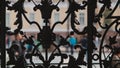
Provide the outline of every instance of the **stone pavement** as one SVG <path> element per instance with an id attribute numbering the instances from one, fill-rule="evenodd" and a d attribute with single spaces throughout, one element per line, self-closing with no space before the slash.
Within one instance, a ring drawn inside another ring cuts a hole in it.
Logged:
<path id="1" fill-rule="evenodd" d="M 53 63 L 59 63 L 61 60 L 61 58 L 56 56 L 54 60 L 53 59 L 51 63 L 55 64 Z M 38 59 L 40 58 L 38 57 L 33 57 L 33 62 L 38 63 L 42 63 L 42 61 Z M 66 50 L 63 48 L 60 49 L 64 52 L 61 52 L 68 55 L 68 56 L 72 54 L 70 54 L 70 48 L 67 53 Z M 79 51 L 80 50 L 76 50 L 73 55 L 76 59 L 77 59 Z M 64 59 L 64 63 L 63 66 L 66 66 L 69 61 L 69 57 L 66 59 Z M 95 64 L 94 66 L 93 64 L 93 68 L 100 68 L 99 64 Z M 6 53 L 6 63 L 9 59 L 7 52 Z M 82 66 L 79 67 L 83 68 L 87 68 L 87 66 L 80 65 Z M 99 63 L 98 59 L 97 61 L 95 61 L 93 60 L 93 63 Z M 44 57 L 45 59 L 45 52 L 42 52 L 42 54 Z M 106 56 L 110 53 L 106 51 L 105 54 Z M 51 53 L 50 51 L 48 54 L 48 58 L 51 54 Z M 27 63 L 29 63 L 31 62 L 27 59 L 26 58 Z M 84 60 L 84 61 L 88 61 L 86 59 L 86 54 Z M 100 52 L 96 51 L 94 52 L 98 54 Z M 104 58 L 103 53 L 102 55 L 103 60 Z"/>
<path id="2" fill-rule="evenodd" d="M 61 59 L 59 58 L 61 57 L 55 57 L 54 61 L 53 59 L 51 63 L 55 64 L 53 63 L 59 63 Z M 40 58 L 38 57 L 33 57 L 33 62 L 38 63 L 42 63 L 42 61 L 38 59 Z M 78 57 L 78 52 L 76 52 L 72 55 L 76 58 Z M 69 58 L 65 59 L 64 58 L 64 62 L 65 64 L 69 62 Z M 93 65 L 93 68 L 99 68 L 99 65 Z M 6 57 L 6 61 L 10 60 L 9 59 L 7 54 Z M 45 52 L 42 52 L 42 54 L 44 57 L 45 59 Z M 81 68 L 88 68 L 85 66 L 81 65 Z M 70 55 L 70 53 L 69 52 L 63 52 L 68 54 L 66 55 Z M 27 63 L 29 63 L 31 62 L 27 59 L 26 58 Z M 93 61 L 94 63 L 98 63 L 98 61 Z M 48 53 L 48 55 L 49 57 L 51 53 Z M 84 59 L 86 62 L 86 57 Z M 63 66 L 65 66 L 64 63 Z"/>

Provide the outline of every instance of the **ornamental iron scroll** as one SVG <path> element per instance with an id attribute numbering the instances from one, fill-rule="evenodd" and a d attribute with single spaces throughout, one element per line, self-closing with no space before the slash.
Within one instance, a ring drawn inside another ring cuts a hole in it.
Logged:
<path id="1" fill-rule="evenodd" d="M 12 64 L 15 66 L 11 68 L 20 68 L 18 67 L 25 68 L 29 67 L 32 68 L 81 68 L 81 65 L 83 65 L 88 68 L 94 68 L 94 64 L 92 60 L 97 61 L 100 68 L 117 68 L 120 64 L 120 62 L 117 63 L 113 65 L 112 62 L 113 62 L 113 58 L 114 56 L 119 54 L 120 52 L 120 48 L 118 47 L 112 46 L 116 43 L 120 41 L 116 41 L 116 38 L 119 37 L 120 33 L 120 26 L 119 28 L 120 20 L 120 16 L 112 16 L 119 5 L 120 4 L 120 0 L 118 0 L 113 8 L 111 8 L 112 2 L 111 0 L 94 0 L 82 1 L 82 5 L 76 2 L 76 0 L 68 0 L 69 4 L 69 6 L 66 12 L 66 16 L 63 21 L 56 21 L 51 28 L 49 19 L 51 19 L 51 15 L 53 10 L 55 10 L 59 11 L 61 9 L 57 6 L 60 2 L 64 2 L 64 0 L 58 0 L 57 4 L 54 4 L 52 0 L 41 0 L 40 3 L 41 4 L 36 4 L 36 2 L 34 0 L 19 0 L 14 3 L 15 4 L 9 5 L 11 4 L 10 1 L 6 1 L 4 4 L 6 5 L 7 9 L 7 10 L 14 11 L 15 11 L 16 15 L 16 20 L 13 25 L 17 25 L 17 28 L 12 32 L 9 27 L 3 27 L 3 28 L 6 32 L 6 34 L 10 35 L 14 35 L 18 33 L 22 34 L 25 38 L 26 40 L 22 43 L 25 43 L 33 45 L 34 48 L 32 52 L 31 53 L 27 53 L 25 56 L 21 56 L 18 61 L 14 61 Z M 60 49 L 60 46 L 64 45 L 69 44 L 67 41 L 67 37 L 65 38 L 61 36 L 60 37 L 61 39 L 59 44 L 55 44 L 54 42 L 56 38 L 56 34 L 53 32 L 56 26 L 56 25 L 61 24 L 61 25 L 65 23 L 65 21 L 70 17 L 71 28 L 76 34 L 81 35 L 87 34 L 88 35 L 87 38 L 88 39 L 87 44 L 89 44 L 89 46 L 85 50 L 82 46 L 76 45 L 75 48 L 80 48 L 81 50 L 79 51 L 77 59 L 74 56 L 65 54 L 66 53 L 62 53 Z M 41 14 L 41 16 L 45 24 L 41 29 L 41 26 L 35 21 L 30 21 L 28 17 L 26 16 L 27 12 L 24 7 L 24 5 L 25 1 L 31 2 L 35 5 L 33 9 L 34 11 L 39 10 L 40 10 Z M 23 17 L 30 25 L 34 24 L 38 27 L 39 31 L 39 33 L 37 33 L 37 39 L 39 42 L 38 44 L 34 44 L 33 38 L 32 36 L 28 37 L 27 37 L 25 33 L 22 32 L 23 25 L 24 25 L 23 21 Z M 87 10 L 88 15 L 87 19 L 88 21 L 87 26 L 84 27 L 82 31 L 79 31 L 76 27 L 76 25 L 80 25 L 80 23 L 77 19 L 76 12 L 78 12 L 78 10 Z M 115 29 L 116 35 L 109 37 L 109 43 L 107 44 L 103 44 L 105 40 L 105 35 L 106 37 L 107 33 L 113 25 L 115 25 Z M 104 18 L 103 15 L 106 9 L 111 12 L 105 17 L 105 21 L 107 19 L 114 19 L 113 21 L 108 24 L 105 24 L 105 26 L 102 25 L 101 19 Z M 95 43 L 93 42 L 94 38 L 94 36 L 102 39 L 101 40 L 101 41 L 98 54 L 93 52 L 96 50 Z M 102 34 L 98 32 L 96 26 L 95 28 L 94 23 L 98 23 L 100 27 L 104 30 L 104 33 Z M 60 62 L 55 65 L 52 65 L 52 61 L 58 56 L 60 57 Z M 97 7 L 97 3 L 103 4 L 101 8 L 100 9 L 98 14 L 95 14 L 95 11 Z M 48 49 L 49 49 L 52 44 L 55 48 L 52 53 L 48 57 Z M 41 63 L 43 64 L 39 63 L 36 65 L 33 59 L 33 57 L 39 57 L 39 60 L 43 62 Z M 43 56 L 41 52 L 38 48 L 39 46 L 43 46 L 43 47 L 45 50 L 45 57 Z M 66 66 L 62 66 L 64 58 L 65 59 L 69 57 L 69 61 Z M 25 58 L 29 59 L 30 61 L 30 65 L 27 65 L 26 61 L 25 63 Z M 86 52 L 88 55 L 87 62 L 84 61 L 85 56 Z M 109 53 L 106 54 L 105 52 L 105 48 L 109 50 Z M 12 52 L 8 50 L 9 55 Z M 2 19 L 1 16 L 0 19 Z"/>

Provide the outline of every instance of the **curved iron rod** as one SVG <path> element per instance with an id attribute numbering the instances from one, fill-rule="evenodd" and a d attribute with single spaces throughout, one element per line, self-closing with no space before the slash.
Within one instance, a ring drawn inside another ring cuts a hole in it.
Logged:
<path id="1" fill-rule="evenodd" d="M 114 15 L 115 10 L 116 10 L 120 3 L 120 0 L 118 0 L 116 5 L 115 6 L 115 7 L 111 13 L 105 18 L 108 19 L 115 19 L 113 18 L 117 19 L 115 18 L 120 19 L 120 16 L 112 16 L 113 13 Z"/>
<path id="2" fill-rule="evenodd" d="M 112 22 L 105 31 L 103 35 L 102 40 L 100 46 L 100 51 L 99 52 L 100 56 L 99 60 L 100 64 L 100 68 L 102 68 L 102 61 L 101 57 L 102 59 L 101 54 L 103 52 L 101 52 L 104 39 L 108 31 L 115 23 L 116 22 L 119 20 L 116 20 Z"/>
<path id="3" fill-rule="evenodd" d="M 42 29 L 41 28 L 39 24 L 38 23 L 34 21 L 30 22 L 26 15 L 24 14 L 26 13 L 22 13 L 24 17 L 29 24 L 36 24 L 40 31 L 40 33 Z"/>
<path id="4" fill-rule="evenodd" d="M 76 24 L 75 19 L 75 15 L 76 17 L 75 12 L 72 12 L 71 15 L 71 27 L 75 33 L 76 32 L 78 34 L 85 34 L 86 32 L 86 27 L 84 28 L 82 32 L 81 32 L 75 28 L 75 22 Z"/>
<path id="5" fill-rule="evenodd" d="M 114 55 L 111 53 L 114 53 L 113 48 L 112 48 L 110 53 L 109 53 L 105 59 L 107 60 L 107 57 L 108 59 L 111 54 Z"/>
<path id="6" fill-rule="evenodd" d="M 57 45 L 53 43 L 54 46 L 56 47 L 51 54 L 50 57 L 53 55 L 56 50 L 57 48 L 60 54 L 61 54 L 59 47 L 59 44 L 57 47 Z M 51 61 L 50 58 L 49 61 Z"/>
<path id="7" fill-rule="evenodd" d="M 102 26 L 100 21 L 98 21 L 99 26 L 104 29 L 106 29 L 108 26 L 106 23 L 105 26 Z"/>
<path id="8" fill-rule="evenodd" d="M 70 14 L 70 11 L 62 22 L 59 21 L 53 24 L 53 26 L 51 30 L 53 31 L 56 25 L 59 24 L 64 24 L 65 22 L 68 18 Z"/>
<path id="9" fill-rule="evenodd" d="M 59 0 L 57 4 L 56 3 L 56 7 L 60 2 L 62 0 Z"/>
<path id="10" fill-rule="evenodd" d="M 51 57 L 56 50 L 57 49 L 60 55 L 62 54 L 59 48 L 60 45 L 57 46 L 54 42 L 53 45 L 57 48 L 55 49 L 54 50 L 51 55 Z M 59 68 L 60 66 L 60 64 L 63 63 L 63 57 L 61 55 L 61 61 L 58 65 Z M 51 61 L 50 59 L 49 61 Z"/>
<path id="11" fill-rule="evenodd" d="M 103 54 L 105 58 L 107 58 L 105 54 L 105 50 L 103 48 Z"/>
<path id="12" fill-rule="evenodd" d="M 34 48 L 31 54 L 30 61 L 30 62 L 34 67 L 35 68 L 35 65 L 33 61 L 32 62 L 32 57 L 34 54 L 35 50 L 37 50 L 37 47 L 42 43 L 38 43 L 36 47 L 33 43 L 34 47 Z M 44 58 L 42 61 L 44 62 Z M 42 57 L 43 57 L 43 56 L 42 55 Z"/>
<path id="13" fill-rule="evenodd" d="M 38 5 L 32 0 L 31 1 L 35 4 L 33 5 Z"/>
<path id="14" fill-rule="evenodd" d="M 118 31 L 117 27 L 120 25 L 120 22 L 116 22 L 116 24 L 115 28 L 116 32 L 118 32 L 120 35 L 120 27 Z"/>

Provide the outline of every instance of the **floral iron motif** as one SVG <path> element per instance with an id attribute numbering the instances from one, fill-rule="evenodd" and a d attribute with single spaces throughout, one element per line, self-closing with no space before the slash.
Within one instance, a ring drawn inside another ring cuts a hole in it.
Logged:
<path id="1" fill-rule="evenodd" d="M 9 1 L 4 2 L 4 3 L 8 10 L 12 11 L 13 10 L 17 13 L 16 16 L 17 19 L 16 20 L 14 23 L 14 25 L 18 25 L 16 29 L 12 32 L 9 27 L 3 28 L 8 35 L 14 35 L 18 33 L 21 33 L 27 39 L 23 42 L 25 43 L 33 45 L 34 48 L 32 52 L 31 53 L 27 53 L 25 57 L 22 56 L 19 60 L 14 63 L 15 66 L 12 68 L 17 68 L 20 66 L 22 66 L 22 68 L 30 67 L 31 68 L 61 68 L 63 63 L 63 60 L 69 57 L 69 61 L 67 66 L 62 68 L 81 68 L 81 65 L 87 66 L 89 68 L 93 68 L 92 63 L 93 63 L 92 60 L 96 60 L 95 61 L 99 60 L 99 62 L 100 68 L 113 68 L 117 67 L 120 63 L 118 63 L 113 66 L 112 65 L 113 56 L 119 53 L 120 48 L 115 47 L 113 46 L 116 42 L 117 44 L 116 38 L 120 32 L 119 23 L 120 25 L 120 16 L 113 16 L 113 14 L 117 8 L 120 3 L 120 0 L 117 0 L 117 2 L 114 8 L 112 10 L 111 6 L 112 2 L 111 0 L 102 0 L 96 1 L 98 0 L 93 0 L 83 1 L 82 4 L 84 5 L 82 5 L 78 3 L 74 0 L 68 0 L 69 4 L 68 10 L 66 12 L 67 15 L 63 21 L 58 21 L 54 23 L 52 27 L 50 27 L 50 23 L 49 19 L 51 19 L 51 15 L 53 10 L 55 10 L 59 11 L 60 9 L 58 6 L 58 5 L 61 1 L 64 2 L 64 0 L 58 0 L 57 4 L 53 4 L 53 1 L 51 0 L 41 0 L 41 4 L 39 4 L 37 5 L 34 0 L 27 0 L 29 2 L 33 2 L 35 6 L 33 9 L 34 11 L 39 10 L 40 10 L 42 19 L 43 19 L 45 24 L 42 29 L 38 23 L 39 22 L 34 21 L 30 21 L 28 17 L 26 16 L 27 12 L 24 7 L 25 0 L 19 0 L 11 6 Z M 61 37 L 60 43 L 57 46 L 54 42 L 56 37 L 56 34 L 53 32 L 56 25 L 61 24 L 61 25 L 65 23 L 65 22 L 70 16 L 70 21 L 72 30 L 76 33 L 79 34 L 88 34 L 88 42 L 87 42 L 89 45 L 87 49 L 85 49 L 80 46 L 75 45 L 77 46 L 74 48 L 80 48 L 81 50 L 78 55 L 77 60 L 74 56 L 65 54 L 61 52 L 60 47 L 60 46 L 68 44 L 67 40 L 67 36 L 66 38 Z M 39 42 L 38 44 L 34 44 L 34 42 L 32 36 L 28 37 L 20 30 L 22 29 L 24 24 L 23 21 L 23 17 L 30 25 L 32 24 L 36 24 L 37 28 L 38 26 L 39 31 L 37 39 Z M 84 27 L 83 31 L 80 32 L 75 26 L 78 25 L 80 25 L 80 23 L 77 19 L 76 12 L 78 12 L 78 10 L 85 10 L 86 8 L 87 5 L 88 15 L 88 25 Z M 114 24 L 115 26 L 115 30 L 118 34 L 112 37 L 109 37 L 109 44 L 104 45 L 103 43 L 108 31 Z M 103 14 L 106 8 L 110 10 L 108 11 L 111 11 L 105 19 L 113 19 L 115 20 L 109 23 L 111 24 L 105 24 L 105 26 L 103 26 L 100 20 L 103 18 Z M 93 37 L 95 36 L 99 38 L 101 37 L 102 39 L 100 45 L 99 55 L 92 52 L 95 50 L 96 50 L 95 44 L 93 41 Z M 105 31 L 103 34 L 103 36 L 98 32 L 96 28 L 93 24 L 93 22 L 94 22 L 98 23 L 100 27 L 104 29 Z M 56 65 L 51 65 L 52 60 L 55 60 L 55 57 L 58 56 L 61 58 L 59 63 L 55 66 Z M 103 4 L 98 14 L 95 15 L 95 10 L 97 6 L 97 2 Z M 42 45 L 45 49 L 45 59 L 41 53 L 42 52 L 38 50 L 38 47 Z M 55 46 L 55 48 L 51 54 L 52 55 L 48 56 L 48 48 L 50 48 L 51 44 Z M 33 60 L 34 55 L 35 57 L 39 57 L 39 60 L 42 61 L 42 64 L 39 63 L 38 65 L 35 64 Z M 85 56 L 84 56 L 87 50 L 88 51 L 87 53 L 89 58 L 87 59 L 88 63 L 83 60 Z M 106 48 L 111 51 L 110 52 L 106 57 L 105 53 L 104 48 Z M 30 62 L 31 66 L 28 66 L 24 59 L 26 58 L 30 60 Z M 102 54 L 104 55 L 104 59 L 102 59 Z M 0 19 L 1 20 L 2 20 L 1 16 Z M 1 21 L 0 24 L 1 26 Z M 58 52 L 55 51 L 57 50 Z M 93 58 L 96 57 L 98 58 Z M 0 5 L 1 8 L 1 4 Z M 0 13 L 2 13 L 1 11 Z M 1 27 L 0 29 L 2 29 Z M 1 38 L 3 38 L 2 36 Z"/>

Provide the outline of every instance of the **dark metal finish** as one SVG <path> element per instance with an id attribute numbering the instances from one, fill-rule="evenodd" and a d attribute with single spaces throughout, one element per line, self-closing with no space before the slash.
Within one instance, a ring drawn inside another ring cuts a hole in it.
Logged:
<path id="1" fill-rule="evenodd" d="M 1 53 L 0 57 L 1 61 L 0 60 L 1 66 L 1 68 L 5 68 L 5 62 L 6 64 L 5 60 L 6 62 L 5 57 L 5 30 L 6 32 L 5 25 L 5 12 L 6 14 L 5 5 L 5 0 L 1 0 L 0 3 L 0 53 Z"/>
<path id="2" fill-rule="evenodd" d="M 88 0 L 88 26 L 87 24 L 88 30 L 87 32 L 88 36 L 88 43 L 87 41 L 88 45 L 88 49 L 87 47 L 88 53 L 87 51 L 88 55 L 88 58 L 89 56 L 88 61 L 88 68 L 92 68 L 92 57 L 93 49 L 96 47 L 94 46 L 93 46 L 92 42 L 93 44 L 93 37 L 95 33 L 96 35 L 96 31 L 93 30 L 95 30 L 93 25 L 95 14 L 95 9 L 97 5 L 96 6 L 97 0 L 93 0 L 92 2 L 92 0 Z"/>
<path id="3" fill-rule="evenodd" d="M 40 4 L 36 4 L 36 2 L 34 0 L 19 0 L 14 3 L 15 4 L 9 5 L 10 3 L 9 1 L 1 0 L 0 3 L 0 41 L 1 55 L 2 53 L 1 60 L 1 67 L 4 68 L 5 68 L 5 44 L 5 32 L 9 35 L 14 35 L 18 33 L 20 33 L 24 36 L 26 40 L 23 42 L 25 43 L 33 45 L 34 48 L 32 52 L 31 53 L 27 53 L 25 56 L 21 56 L 19 60 L 15 62 L 13 63 L 15 63 L 13 68 L 19 68 L 17 67 L 26 68 L 28 67 L 33 68 L 81 68 L 81 65 L 87 66 L 87 68 L 93 68 L 94 63 L 91 61 L 97 61 L 99 60 L 98 64 L 100 68 L 118 68 L 116 67 L 120 65 L 120 62 L 119 62 L 114 65 L 112 65 L 114 55 L 116 55 L 120 53 L 120 47 L 118 47 L 112 46 L 116 43 L 117 43 L 116 39 L 120 33 L 120 16 L 113 16 L 113 14 L 117 8 L 120 4 L 120 0 L 117 0 L 117 1 L 113 9 L 111 7 L 112 1 L 110 0 L 91 0 L 83 1 L 82 4 L 84 5 L 82 5 L 78 3 L 74 0 L 66 0 L 69 2 L 69 6 L 66 12 L 66 16 L 64 20 L 55 22 L 51 28 L 49 19 L 51 19 L 51 15 L 53 10 L 59 11 L 61 9 L 57 6 L 60 2 L 64 2 L 64 0 L 58 0 L 58 4 L 54 4 L 52 0 L 41 0 L 41 2 Z M 88 38 L 87 45 L 88 43 L 87 49 L 84 49 L 82 46 L 76 45 L 75 48 L 80 48 L 81 50 L 79 51 L 77 59 L 74 56 L 65 54 L 66 53 L 62 53 L 60 49 L 60 46 L 68 44 L 69 46 L 69 44 L 67 41 L 67 37 L 65 38 L 64 39 L 61 35 L 60 37 L 61 39 L 59 44 L 57 46 L 54 42 L 56 38 L 56 34 L 53 32 L 56 25 L 61 24 L 61 25 L 65 23 L 65 22 L 69 17 L 70 19 L 71 27 L 74 32 L 79 35 L 83 35 L 87 34 L 87 40 Z M 27 12 L 24 7 L 24 5 L 25 1 L 31 2 L 35 5 L 33 9 L 34 11 L 39 10 L 40 10 L 42 19 L 45 24 L 41 29 L 41 26 L 35 21 L 30 21 L 28 17 L 26 16 Z M 37 39 L 39 42 L 38 44 L 34 44 L 34 42 L 32 36 L 28 37 L 20 30 L 22 29 L 24 24 L 23 22 L 23 18 L 30 24 L 34 24 L 38 27 L 39 31 L 39 33 L 37 33 Z M 6 13 L 5 9 L 7 6 L 7 10 L 11 11 L 15 11 L 16 15 L 16 20 L 14 24 L 14 25 L 18 25 L 16 30 L 15 28 L 14 32 L 10 31 L 8 27 L 6 29 L 5 24 L 5 13 Z M 87 26 L 84 27 L 82 31 L 79 31 L 75 26 L 80 24 L 77 19 L 76 16 L 76 12 L 78 12 L 78 10 L 84 10 L 86 9 L 87 10 L 87 14 L 88 14 L 87 18 L 88 22 L 87 21 Z M 115 25 L 114 30 L 115 28 L 116 35 L 111 37 L 109 37 L 108 42 L 109 40 L 109 44 L 103 44 L 105 40 L 105 35 L 106 37 L 107 33 L 113 25 Z M 105 26 L 102 25 L 101 18 L 103 18 L 103 14 L 107 8 L 110 12 L 105 19 L 115 19 L 112 21 L 108 23 L 110 24 L 105 24 Z M 98 55 L 97 53 L 93 53 L 96 49 L 95 43 L 93 42 L 94 38 L 95 37 L 101 38 L 101 41 L 99 49 L 100 49 Z M 96 23 L 98 23 L 100 27 L 104 30 L 104 33 L 102 34 L 99 33 L 94 25 Z M 51 64 L 52 60 L 55 60 L 56 55 L 60 57 L 60 62 L 59 62 L 54 65 Z M 100 9 L 98 14 L 95 13 L 95 11 L 97 7 L 97 3 L 103 4 L 101 8 Z M 42 45 L 45 50 L 45 58 L 42 54 L 41 51 L 39 51 L 38 47 L 40 46 Z M 48 49 L 49 49 L 52 44 L 55 48 L 52 53 L 48 57 Z M 43 62 L 41 63 L 36 64 L 33 60 L 34 55 L 35 57 L 39 57 L 39 60 Z M 69 56 L 69 61 L 66 65 L 66 67 L 62 66 L 63 62 L 64 59 L 68 58 Z M 106 48 L 111 51 L 106 56 L 104 49 Z M 27 65 L 24 59 L 26 58 L 30 60 L 30 65 Z M 86 50 L 88 55 L 87 62 L 84 61 Z M 104 59 L 103 57 L 104 55 Z"/>

